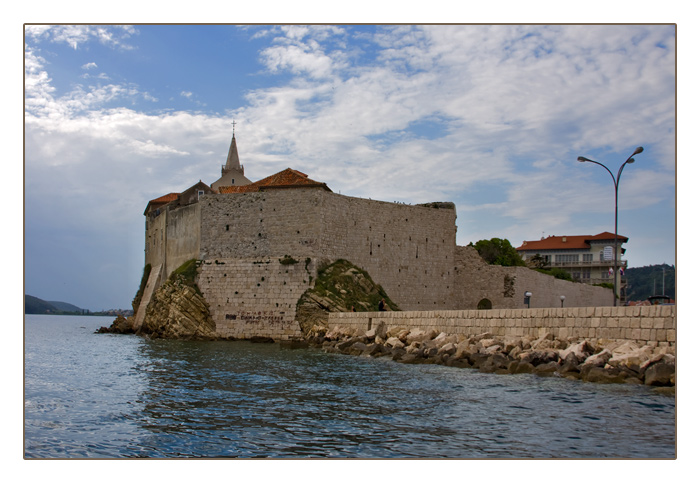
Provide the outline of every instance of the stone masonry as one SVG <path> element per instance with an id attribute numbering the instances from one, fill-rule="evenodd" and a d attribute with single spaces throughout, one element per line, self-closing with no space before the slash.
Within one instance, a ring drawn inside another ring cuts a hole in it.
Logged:
<path id="1" fill-rule="evenodd" d="M 549 332 L 558 339 L 628 341 L 653 347 L 676 346 L 676 306 L 660 305 L 658 306 L 554 308 L 438 311 L 416 312 L 329 313 L 329 328 L 355 329 L 363 333 L 383 322 L 388 330 L 395 328 L 418 328 L 426 331 L 432 329 L 450 334 L 476 335 L 489 332 L 495 336 L 519 338 L 527 336 L 538 338 Z"/>
<path id="2" fill-rule="evenodd" d="M 201 266 L 198 278 L 198 285 L 209 305 L 211 315 L 216 323 L 217 332 L 220 336 L 241 339 L 249 339 L 253 337 L 267 337 L 277 340 L 297 339 L 302 336 L 299 326 L 295 321 L 296 303 L 301 296 L 313 283 L 312 273 L 316 273 L 316 262 L 303 260 L 288 264 L 281 263 L 282 258 L 261 257 L 256 259 L 239 259 L 225 258 L 205 261 Z"/>

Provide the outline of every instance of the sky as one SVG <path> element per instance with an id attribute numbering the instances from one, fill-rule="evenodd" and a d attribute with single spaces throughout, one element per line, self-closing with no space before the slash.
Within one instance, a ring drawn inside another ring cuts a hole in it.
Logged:
<path id="1" fill-rule="evenodd" d="M 625 257 L 630 267 L 676 262 L 676 26 L 667 24 L 336 25 L 24 25 L 24 291 L 42 299 L 68 302 L 91 310 L 130 308 L 144 265 L 144 210 L 149 200 L 188 188 L 200 180 L 210 184 L 218 179 L 230 145 L 233 119 L 240 160 L 248 179 L 255 181 L 290 167 L 344 195 L 413 204 L 449 200 L 457 205 L 457 245 L 495 237 L 508 239 L 513 246 L 552 235 L 591 235 L 614 230 L 614 184 L 611 175 L 595 164 L 576 162 L 579 155 L 604 163 L 614 174 L 639 145 L 645 150 L 624 168 L 619 185 L 619 233 L 628 238 Z"/>

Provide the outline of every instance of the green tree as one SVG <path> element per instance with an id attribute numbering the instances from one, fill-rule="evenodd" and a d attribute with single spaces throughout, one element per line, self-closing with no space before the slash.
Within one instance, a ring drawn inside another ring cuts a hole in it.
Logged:
<path id="1" fill-rule="evenodd" d="M 548 266 L 548 262 L 546 258 L 538 253 L 538 254 L 535 255 L 529 258 L 529 263 L 533 268 L 540 269 L 544 269 Z"/>
<path id="2" fill-rule="evenodd" d="M 492 238 L 491 240 L 482 240 L 470 245 L 474 247 L 482 258 L 488 263 L 493 265 L 510 266 L 526 266 L 525 262 L 517 251 L 510 243 L 507 239 Z"/>

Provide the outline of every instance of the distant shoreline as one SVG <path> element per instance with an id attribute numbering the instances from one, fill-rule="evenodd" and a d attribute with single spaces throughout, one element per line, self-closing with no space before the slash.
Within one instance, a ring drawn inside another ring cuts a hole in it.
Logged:
<path id="1" fill-rule="evenodd" d="M 120 314 L 116 312 L 91 312 L 87 313 L 73 312 L 55 312 L 45 313 L 29 312 L 25 312 L 24 315 L 35 315 L 58 316 L 110 316 L 115 317 Z M 125 316 L 131 316 L 133 313 L 125 311 L 120 313 Z"/>

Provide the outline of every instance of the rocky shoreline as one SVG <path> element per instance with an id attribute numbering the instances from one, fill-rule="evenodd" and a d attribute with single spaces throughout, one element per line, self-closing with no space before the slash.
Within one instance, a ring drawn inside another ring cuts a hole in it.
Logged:
<path id="1" fill-rule="evenodd" d="M 598 383 L 613 383 L 642 384 L 655 387 L 660 393 L 675 394 L 675 348 L 669 347 L 639 346 L 629 341 L 618 341 L 558 340 L 550 332 L 537 339 L 526 337 L 521 339 L 497 337 L 490 333 L 469 336 L 441 333 L 413 328 L 393 328 L 388 331 L 383 323 L 365 332 L 341 329 L 337 326 L 330 330 L 317 326 L 307 336 L 308 343 L 327 352 L 370 357 L 389 357 L 398 363 L 415 364 L 439 364 L 455 367 L 476 369 L 485 373 L 508 374 L 532 373 L 541 376 L 552 376 Z"/>

